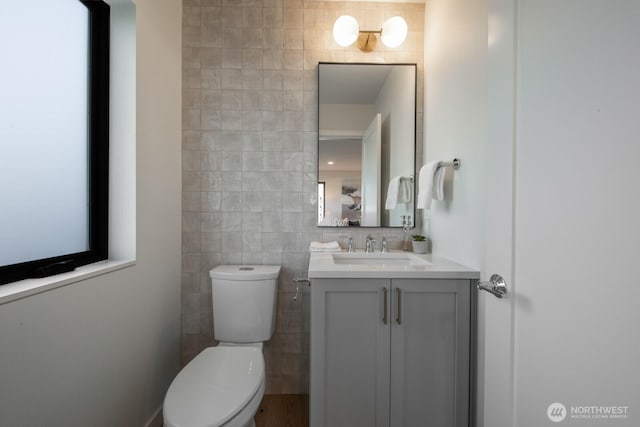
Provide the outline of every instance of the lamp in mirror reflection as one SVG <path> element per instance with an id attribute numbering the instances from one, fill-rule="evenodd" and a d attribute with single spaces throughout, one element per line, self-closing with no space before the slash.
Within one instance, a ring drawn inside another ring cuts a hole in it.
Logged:
<path id="1" fill-rule="evenodd" d="M 346 47 L 356 42 L 359 49 L 364 52 L 372 52 L 376 47 L 378 33 L 382 42 L 387 48 L 394 48 L 399 46 L 405 41 L 408 31 L 408 27 L 406 22 L 401 16 L 395 16 L 385 21 L 380 30 L 360 30 L 358 22 L 353 16 L 343 15 L 336 20 L 333 27 L 333 35 L 337 44 L 343 47 Z"/>

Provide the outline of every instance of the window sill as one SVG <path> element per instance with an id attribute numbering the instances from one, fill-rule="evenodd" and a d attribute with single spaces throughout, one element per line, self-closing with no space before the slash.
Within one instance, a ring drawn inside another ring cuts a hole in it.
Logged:
<path id="1" fill-rule="evenodd" d="M 0 305 L 13 301 L 61 287 L 87 279 L 132 266 L 136 264 L 135 260 L 124 261 L 108 260 L 79 267 L 74 271 L 44 278 L 38 279 L 28 279 L 7 284 L 0 286 Z"/>

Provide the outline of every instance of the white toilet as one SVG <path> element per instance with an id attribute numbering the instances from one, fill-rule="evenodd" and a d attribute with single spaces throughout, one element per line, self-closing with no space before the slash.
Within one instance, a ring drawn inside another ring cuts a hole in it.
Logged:
<path id="1" fill-rule="evenodd" d="M 165 397 L 163 408 L 164 427 L 246 427 L 255 426 L 254 417 L 264 394 L 265 384 L 265 368 L 262 350 L 263 343 L 272 337 L 275 325 L 275 312 L 277 293 L 277 281 L 281 266 L 252 266 L 224 265 L 211 270 L 214 322 L 214 336 L 220 342 L 218 346 L 205 349 L 183 368 L 171 384 Z"/>

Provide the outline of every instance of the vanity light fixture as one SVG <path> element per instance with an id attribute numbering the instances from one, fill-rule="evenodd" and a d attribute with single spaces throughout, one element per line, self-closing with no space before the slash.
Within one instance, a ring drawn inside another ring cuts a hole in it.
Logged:
<path id="1" fill-rule="evenodd" d="M 347 47 L 357 41 L 357 45 L 360 50 L 364 52 L 370 52 L 375 49 L 377 42 L 376 34 L 380 34 L 380 38 L 385 46 L 389 48 L 394 48 L 400 46 L 405 40 L 407 36 L 408 28 L 406 21 L 401 16 L 395 16 L 384 22 L 380 30 L 360 30 L 358 22 L 353 16 L 343 15 L 336 20 L 333 27 L 333 35 L 337 44 L 343 47 Z"/>

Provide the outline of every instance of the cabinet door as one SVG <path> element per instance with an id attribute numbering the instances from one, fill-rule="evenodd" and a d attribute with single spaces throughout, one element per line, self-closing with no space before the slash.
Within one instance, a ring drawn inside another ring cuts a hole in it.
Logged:
<path id="1" fill-rule="evenodd" d="M 314 279 L 312 283 L 311 330 L 310 415 L 311 427 L 388 427 L 389 420 L 390 312 L 387 311 L 387 324 L 383 322 L 385 293 L 388 310 L 390 299 L 390 281 L 386 279 Z"/>
<path id="2" fill-rule="evenodd" d="M 392 309 L 393 313 L 391 339 L 391 405 L 390 414 L 392 426 L 449 427 L 467 427 L 469 418 L 470 305 L 470 285 L 468 280 L 420 279 L 393 279 L 392 284 Z"/>

